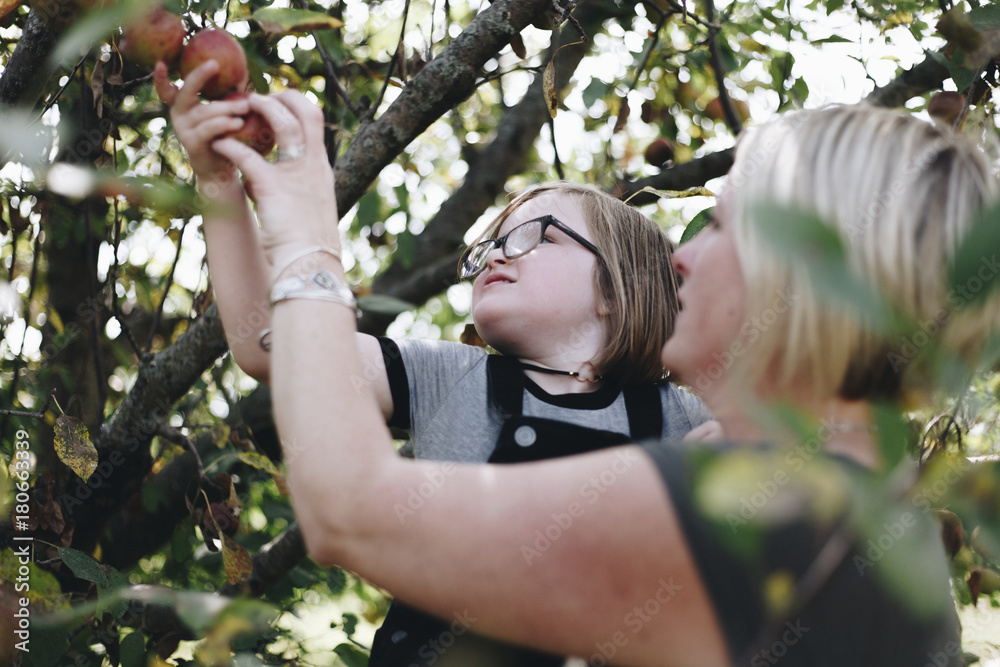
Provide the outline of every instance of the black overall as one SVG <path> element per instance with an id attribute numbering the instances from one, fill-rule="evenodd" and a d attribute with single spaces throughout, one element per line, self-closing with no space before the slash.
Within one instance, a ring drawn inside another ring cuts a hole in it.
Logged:
<path id="1" fill-rule="evenodd" d="M 495 449 L 488 463 L 515 463 L 548 459 L 582 453 L 647 438 L 660 438 L 662 431 L 662 411 L 659 386 L 651 383 L 623 388 L 630 433 L 625 434 L 583 427 L 569 423 L 523 415 L 524 376 L 518 360 L 496 355 L 488 358 L 488 380 L 491 403 L 505 418 Z M 539 652 L 475 635 L 402 603 L 394 601 L 374 638 L 369 667 L 428 667 L 432 665 L 464 665 L 470 667 L 559 667 L 567 658 Z"/>

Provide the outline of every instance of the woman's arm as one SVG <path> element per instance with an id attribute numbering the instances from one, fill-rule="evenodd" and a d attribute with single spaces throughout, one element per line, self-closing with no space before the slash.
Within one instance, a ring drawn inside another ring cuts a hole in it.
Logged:
<path id="1" fill-rule="evenodd" d="M 390 441 L 371 388 L 351 381 L 364 372 L 354 335 L 354 313 L 340 303 L 294 298 L 275 304 L 271 379 L 276 420 L 285 451 L 293 503 L 309 551 L 319 562 L 345 565 L 407 601 L 472 630 L 559 653 L 594 656 L 623 665 L 722 664 L 727 661 L 723 640 L 677 519 L 653 463 L 636 446 L 554 461 L 513 466 L 480 466 L 403 461 L 376 444 Z M 306 146 L 305 158 L 271 165 L 235 141 L 218 142 L 215 148 L 240 165 L 253 187 L 267 233 L 292 235 L 291 222 L 320 229 L 319 210 L 330 214 L 334 180 L 323 149 L 321 113 L 299 94 L 284 94 L 268 98 L 254 97 L 251 103 L 276 126 L 279 146 Z M 322 256 L 316 262 L 342 280 L 344 271 L 332 257 Z"/>
<path id="2" fill-rule="evenodd" d="M 198 99 L 198 92 L 218 69 L 216 61 L 210 60 L 190 73 L 181 89 L 170 83 L 166 66 L 158 64 L 154 71 L 154 82 L 159 95 L 170 108 L 175 132 L 187 151 L 201 194 L 206 200 L 202 229 L 205 238 L 213 288 L 229 346 L 236 362 L 247 374 L 264 383 L 270 383 L 270 355 L 260 345 L 261 334 L 272 326 L 268 292 L 273 276 L 263 248 L 261 233 L 248 202 L 246 192 L 232 163 L 211 149 L 211 142 L 243 126 L 241 117 L 250 111 L 246 100 L 205 103 Z M 357 338 L 365 369 L 364 381 L 370 384 L 384 418 L 389 419 L 393 412 L 393 403 L 380 345 L 374 337 L 358 333 Z"/>

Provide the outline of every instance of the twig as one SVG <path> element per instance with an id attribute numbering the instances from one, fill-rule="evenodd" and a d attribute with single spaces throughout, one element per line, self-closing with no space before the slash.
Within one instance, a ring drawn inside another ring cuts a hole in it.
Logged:
<path id="1" fill-rule="evenodd" d="M 183 446 L 191 451 L 197 463 L 199 474 L 199 480 L 204 477 L 205 472 L 202 460 L 193 441 L 185 435 L 179 430 L 166 423 L 161 422 L 157 427 L 156 434 L 173 443 Z"/>
<path id="2" fill-rule="evenodd" d="M 711 64 L 714 72 L 719 93 L 719 97 L 723 110 L 726 122 L 735 136 L 739 135 L 742 130 L 742 123 L 737 114 L 725 86 L 725 69 L 722 63 L 718 40 L 722 27 L 710 29 L 709 47 Z M 714 0 L 705 0 L 705 10 L 708 21 L 713 22 L 715 13 Z"/>
<path id="3" fill-rule="evenodd" d="M 98 400 L 96 406 L 96 423 L 102 423 L 106 401 L 106 380 L 103 376 L 99 339 L 100 335 L 99 309 L 96 296 L 96 262 L 93 251 L 93 235 L 91 211 L 91 204 L 85 200 L 84 205 L 85 243 L 85 260 L 87 264 L 87 288 L 91 311 L 90 323 L 91 327 L 91 339 L 93 358 L 95 369 L 95 380 Z M 86 85 L 85 74 L 84 70 L 79 70 L 81 91 L 85 90 Z M 81 127 L 85 127 L 85 105 L 80 104 Z"/>
<path id="4" fill-rule="evenodd" d="M 558 180 L 565 180 L 564 173 L 556 142 L 555 119 L 550 115 L 548 119 L 548 124 L 550 131 L 552 142 L 554 161 L 554 166 Z"/>
<path id="5" fill-rule="evenodd" d="M 44 419 L 45 415 L 54 399 L 54 394 L 51 394 L 46 400 L 41 409 L 37 412 L 22 411 L 7 409 L 0 409 L 0 415 L 32 418 L 39 419 Z"/>
<path id="6" fill-rule="evenodd" d="M 642 73 L 646 68 L 656 47 L 659 42 L 659 36 L 662 29 L 673 13 L 669 12 L 661 12 L 661 17 L 657 25 L 652 38 L 628 90 L 630 92 L 635 89 Z"/>
<path id="7" fill-rule="evenodd" d="M 334 62 L 323 46 L 318 35 L 318 31 L 312 31 L 311 34 L 316 44 L 316 47 L 324 63 L 328 76 L 331 80 L 333 86 L 346 105 L 356 117 L 360 118 L 364 110 L 352 102 L 347 93 L 340 84 L 339 79 L 336 73 Z M 296 5 L 301 9 L 308 9 L 308 2 L 305 0 L 297 0 Z"/>
<path id="8" fill-rule="evenodd" d="M 683 21 L 686 22 L 689 18 L 698 24 L 708 28 L 711 30 L 717 30 L 721 29 L 721 25 L 713 22 L 713 18 L 711 17 L 704 19 L 695 14 L 688 12 L 686 4 L 683 5 L 679 4 L 673 0 L 668 0 L 668 4 L 675 10 L 675 13 L 681 13 L 683 17 Z"/>
<path id="9" fill-rule="evenodd" d="M 8 402 L 13 405 L 16 395 L 21 371 L 25 365 L 23 355 L 28 329 L 27 324 L 30 320 L 30 311 L 37 282 L 37 276 L 41 251 L 41 233 L 35 235 L 31 272 L 29 282 L 29 292 L 24 306 L 23 317 L 25 324 L 17 355 L 14 360 L 13 376 L 9 387 Z M 0 434 L 5 434 L 8 420 L 5 415 L 0 425 Z"/>
<path id="10" fill-rule="evenodd" d="M 144 354 L 134 337 L 120 309 L 117 293 L 117 280 L 119 265 L 118 253 L 120 246 L 122 221 L 117 197 L 114 197 L 115 225 L 113 244 L 113 261 L 107 281 L 111 291 L 111 302 L 113 315 L 119 323 L 122 331 L 137 357 L 141 359 Z M 114 164 L 116 175 L 118 166 L 117 161 L 117 147 L 114 146 Z"/>
<path id="11" fill-rule="evenodd" d="M 953 126 L 954 131 L 959 131 L 967 116 L 974 95 L 976 91 L 976 85 L 980 80 L 986 68 L 990 61 L 987 61 L 979 68 L 975 76 L 973 77 L 969 86 L 961 112 L 955 120 Z"/>
<path id="12" fill-rule="evenodd" d="M 173 280 L 182 250 L 182 246 L 184 233 L 190 221 L 190 218 L 186 218 L 181 228 L 178 240 L 177 249 L 173 263 L 170 270 L 160 303 L 154 316 L 150 329 L 145 350 L 146 354 L 151 353 L 152 344 L 162 315 L 169 291 L 172 286 Z"/>
<path id="13" fill-rule="evenodd" d="M 405 57 L 404 41 L 410 5 L 410 0 L 406 0 L 402 20 L 402 25 L 395 56 L 390 59 L 388 69 L 384 77 L 383 85 L 375 102 L 368 111 L 369 117 L 374 117 L 374 113 L 381 105 L 390 82 L 393 70 L 397 60 L 402 61 Z M 401 62 L 400 70 L 405 78 L 405 68 Z"/>

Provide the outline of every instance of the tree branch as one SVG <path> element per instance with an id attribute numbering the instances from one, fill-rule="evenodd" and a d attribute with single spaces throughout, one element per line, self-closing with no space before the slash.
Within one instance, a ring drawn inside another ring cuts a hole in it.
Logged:
<path id="1" fill-rule="evenodd" d="M 234 586 L 227 583 L 219 590 L 219 594 L 233 596 L 241 592 L 253 596 L 260 596 L 304 559 L 307 555 L 303 539 L 297 523 L 293 523 L 280 534 L 258 551 L 252 558 L 253 570 L 248 583 Z"/>
<path id="2" fill-rule="evenodd" d="M 21 36 L 0 78 L 0 110 L 11 107 L 31 108 L 35 106 L 52 74 L 49 62 L 49 56 L 57 41 L 58 35 L 38 17 L 35 12 L 31 12 L 27 19 Z"/>
<path id="3" fill-rule="evenodd" d="M 551 0 L 499 0 L 480 13 L 462 33 L 416 75 L 379 119 L 362 126 L 345 153 L 337 161 L 335 172 L 338 209 L 342 214 L 349 210 L 376 179 L 381 171 L 399 155 L 405 147 L 456 104 L 468 98 L 475 90 L 478 71 L 535 18 L 551 6 Z"/>
<path id="4" fill-rule="evenodd" d="M 101 459 L 97 469 L 87 485 L 76 479 L 60 498 L 64 513 L 72 517 L 76 524 L 73 547 L 90 552 L 96 545 L 112 512 L 126 499 L 134 494 L 151 468 L 149 445 L 161 423 L 168 419 L 172 407 L 219 357 L 227 351 L 227 344 L 217 310 L 214 304 L 172 345 L 155 356 L 149 355 L 141 361 L 135 383 L 115 413 L 93 440 Z M 94 487 L 94 479 L 99 476 L 101 482 Z"/>
<path id="5" fill-rule="evenodd" d="M 865 98 L 865 102 L 882 107 L 898 107 L 914 97 L 939 88 L 944 81 L 951 77 L 947 68 L 929 55 L 923 61 L 912 68 L 903 72 L 893 80 L 881 88 L 877 88 Z"/>
<path id="6" fill-rule="evenodd" d="M 497 126 L 495 138 L 469 165 L 469 170 L 463 183 L 427 223 L 423 232 L 415 237 L 415 251 L 412 266 L 406 267 L 396 261 L 373 281 L 373 293 L 390 295 L 419 305 L 457 281 L 456 268 L 465 232 L 503 193 L 507 180 L 524 169 L 524 160 L 550 116 L 546 105 L 543 77 L 537 75 L 521 100 L 504 114 Z M 561 48 L 565 43 L 579 41 L 577 35 L 568 35 L 549 48 L 549 54 L 559 51 L 555 58 L 556 90 L 563 90 L 588 51 L 584 45 Z M 600 29 L 608 14 L 597 5 L 584 5 L 578 11 L 580 21 L 592 34 Z M 382 333 L 394 317 L 367 312 L 359 323 L 360 329 L 368 333 Z"/>

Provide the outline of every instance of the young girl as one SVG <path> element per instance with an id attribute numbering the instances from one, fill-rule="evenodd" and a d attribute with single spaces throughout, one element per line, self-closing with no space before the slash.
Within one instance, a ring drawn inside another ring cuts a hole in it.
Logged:
<path id="1" fill-rule="evenodd" d="M 326 286 L 282 293 L 274 306 L 272 389 L 278 430 L 296 455 L 287 461 L 292 499 L 307 546 L 316 561 L 347 567 L 462 628 L 564 654 L 590 656 L 591 664 L 666 665 L 960 665 L 962 658 L 939 526 L 907 500 L 891 506 L 906 465 L 887 478 L 870 473 L 882 465 L 874 415 L 879 402 L 926 396 L 933 387 L 935 353 L 897 364 L 901 339 L 894 328 L 880 329 L 869 313 L 814 282 L 815 253 L 778 253 L 760 230 L 771 219 L 759 203 L 775 202 L 803 213 L 802 225 L 820 217 L 841 240 L 848 269 L 858 284 L 876 292 L 910 321 L 943 323 L 929 338 L 957 359 L 973 365 L 1000 324 L 1000 300 L 995 293 L 968 304 L 953 299 L 950 264 L 981 210 L 997 202 L 997 181 L 990 161 L 961 138 L 903 113 L 861 107 L 792 113 L 743 136 L 713 224 L 674 254 L 683 309 L 661 358 L 685 378 L 709 372 L 727 350 L 744 350 L 706 386 L 704 396 L 734 442 L 727 448 L 659 442 L 510 467 L 400 460 L 388 451 L 390 439 L 370 392 L 355 390 L 350 377 L 362 368 L 353 340 L 355 315 L 341 303 L 323 303 Z M 322 214 L 309 193 L 328 189 L 334 181 L 321 142 L 321 116 L 309 101 L 296 93 L 251 98 L 251 106 L 271 119 L 295 116 L 278 134 L 278 146 L 303 148 L 299 159 L 272 165 L 238 142 L 223 139 L 212 146 L 236 163 L 252 184 L 265 231 L 293 235 L 320 228 Z M 772 417 L 761 420 L 757 408 L 775 401 L 824 426 L 823 436 L 804 440 Z M 403 523 L 388 509 L 432 477 L 443 481 L 420 509 Z M 768 488 L 765 502 L 753 505 L 769 520 L 731 524 L 725 516 Z M 321 269 L 343 281 L 343 270 L 333 257 L 324 257 Z M 783 291 L 794 292 L 792 308 L 770 311 Z M 754 317 L 769 321 L 765 330 L 748 331 Z M 874 556 L 871 544 L 893 540 Z M 301 252 L 294 239 L 283 252 Z"/>
<path id="2" fill-rule="evenodd" d="M 393 340 L 357 334 L 364 371 L 351 378 L 356 387 L 372 391 L 387 422 L 408 432 L 416 458 L 451 461 L 513 463 L 576 454 L 644 438 L 679 439 L 700 424 L 703 435 L 712 429 L 706 409 L 696 398 L 666 381 L 658 353 L 671 332 L 676 311 L 676 283 L 670 264 L 671 243 L 657 225 L 632 207 L 594 188 L 560 182 L 537 187 L 518 195 L 463 257 L 459 271 L 463 279 L 474 279 L 472 313 L 479 336 L 502 355 L 489 355 L 481 348 L 441 341 Z M 288 271 L 304 271 L 319 258 L 337 255 L 336 215 L 327 217 L 321 230 L 269 269 L 263 255 L 269 246 L 288 241 L 259 234 L 232 166 L 212 152 L 208 144 L 238 126 L 247 101 L 199 104 L 196 92 L 216 67 L 211 62 L 189 75 L 181 91 L 168 84 L 162 68 L 155 73 L 158 92 L 171 107 L 175 131 L 187 149 L 203 194 L 230 207 L 206 217 L 204 228 L 215 294 L 235 359 L 244 370 L 263 382 L 269 381 L 269 357 L 258 341 L 267 341 L 270 313 L 258 307 L 273 280 L 277 289 L 301 290 L 306 283 L 285 280 Z M 394 603 L 373 647 L 371 665 L 425 664 L 437 657 L 426 649 L 448 626 L 413 609 Z M 517 665 L 562 664 L 562 660 L 493 646 L 487 651 L 494 663 Z M 405 524 L 428 500 L 434 484 L 391 506 L 400 523 Z M 335 207 L 330 190 L 321 205 Z M 328 280 L 325 274 L 313 273 L 309 281 Z"/>

